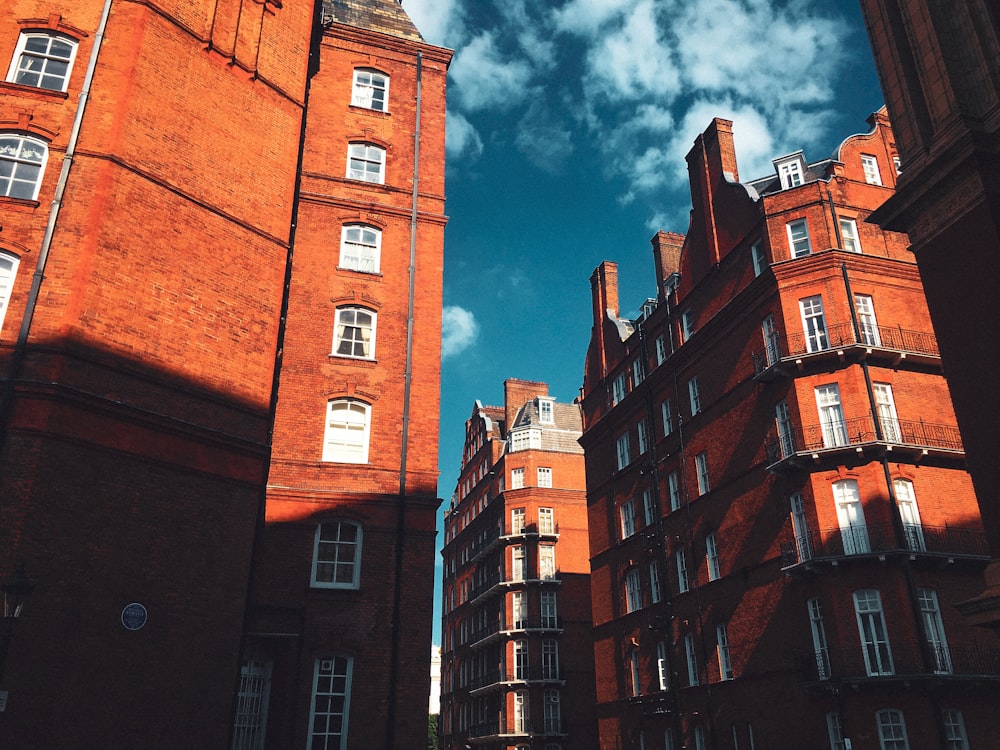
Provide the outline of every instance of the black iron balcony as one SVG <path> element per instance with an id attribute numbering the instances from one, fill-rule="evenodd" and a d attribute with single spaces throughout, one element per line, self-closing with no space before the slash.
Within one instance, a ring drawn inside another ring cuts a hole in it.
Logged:
<path id="1" fill-rule="evenodd" d="M 955 455 L 962 454 L 964 450 L 961 436 L 957 426 L 891 418 L 880 419 L 878 425 L 881 431 L 881 439 L 876 431 L 876 421 L 871 415 L 857 418 L 836 420 L 828 423 L 801 427 L 792 425 L 771 435 L 764 446 L 769 470 L 800 465 L 805 460 L 818 460 L 822 455 L 855 453 L 867 446 L 877 446 L 887 450 L 909 449 L 923 455 L 931 453 Z"/>
<path id="2" fill-rule="evenodd" d="M 910 524 L 903 524 L 903 538 L 901 542 L 891 523 L 823 529 L 796 535 L 794 541 L 781 543 L 782 568 L 788 570 L 814 562 L 837 560 L 848 557 L 871 555 L 901 554 L 989 559 L 989 552 L 985 533 L 979 530 L 947 526 L 933 526 Z"/>
<path id="3" fill-rule="evenodd" d="M 755 377 L 767 380 L 787 373 L 789 365 L 800 366 L 810 359 L 821 360 L 848 354 L 858 358 L 870 357 L 895 363 L 904 359 L 924 363 L 941 361 L 936 339 L 933 333 L 905 330 L 900 327 L 874 326 L 862 323 L 857 334 L 852 323 L 843 323 L 829 326 L 811 333 L 799 332 L 783 335 L 777 331 L 766 338 L 764 349 L 752 353 Z"/>
<path id="4" fill-rule="evenodd" d="M 1000 648 L 975 644 L 924 643 L 913 641 L 891 641 L 886 643 L 859 643 L 852 647 L 823 650 L 796 655 L 794 661 L 799 681 L 804 687 L 824 687 L 828 684 L 897 681 L 911 681 L 917 679 L 968 679 L 1000 681 Z"/>
<path id="5" fill-rule="evenodd" d="M 513 623 L 508 627 L 497 622 L 475 631 L 470 635 L 469 643 L 472 648 L 478 648 L 502 637 L 512 636 L 532 631 L 559 633 L 562 629 L 561 619 L 555 618 L 532 618 Z"/>
<path id="6" fill-rule="evenodd" d="M 524 684 L 563 684 L 558 668 L 547 668 L 531 666 L 504 672 L 499 670 L 490 671 L 471 679 L 469 686 L 470 692 L 481 691 L 485 689 L 515 687 Z"/>
<path id="7" fill-rule="evenodd" d="M 502 725 L 498 722 L 489 722 L 472 726 L 468 731 L 467 737 L 478 744 L 494 738 L 523 738 L 527 739 L 533 736 L 546 736 L 554 738 L 564 736 L 561 730 L 561 724 L 559 720 L 554 718 L 542 721 L 515 718 Z"/>

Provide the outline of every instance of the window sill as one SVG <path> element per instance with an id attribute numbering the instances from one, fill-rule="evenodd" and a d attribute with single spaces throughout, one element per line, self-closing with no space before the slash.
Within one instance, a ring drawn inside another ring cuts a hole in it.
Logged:
<path id="1" fill-rule="evenodd" d="M 378 364 L 378 360 L 375 358 L 355 357 L 355 356 L 332 353 L 330 353 L 327 359 L 334 360 L 344 360 L 349 362 L 374 366 Z"/>
<path id="2" fill-rule="evenodd" d="M 64 100 L 68 99 L 68 93 L 64 91 L 57 91 L 44 88 L 25 85 L 7 81 L 0 81 L 0 91 L 4 91 L 15 94 L 24 95 L 43 100 Z"/>
<path id="3" fill-rule="evenodd" d="M 6 196 L 0 196 L 0 205 L 11 208 L 18 207 L 22 207 L 26 209 L 35 210 L 40 206 L 40 202 L 37 200 L 32 200 L 17 198 Z"/>
<path id="4" fill-rule="evenodd" d="M 356 112 L 376 116 L 380 118 L 391 118 L 392 114 L 390 111 L 381 111 L 376 109 L 355 104 L 349 104 L 349 109 Z"/>
<path id="5" fill-rule="evenodd" d="M 373 277 L 381 279 L 383 277 L 383 273 L 379 271 L 376 272 L 364 271 L 338 265 L 335 270 L 346 272 L 353 274 L 360 274 L 366 277 Z"/>

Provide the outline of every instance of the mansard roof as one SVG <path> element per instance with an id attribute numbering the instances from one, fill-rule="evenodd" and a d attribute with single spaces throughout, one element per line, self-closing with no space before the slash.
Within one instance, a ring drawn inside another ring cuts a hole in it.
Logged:
<path id="1" fill-rule="evenodd" d="M 399 0 L 323 0 L 323 22 L 334 22 L 365 29 L 416 41 L 423 41 L 423 38 L 404 10 Z"/>

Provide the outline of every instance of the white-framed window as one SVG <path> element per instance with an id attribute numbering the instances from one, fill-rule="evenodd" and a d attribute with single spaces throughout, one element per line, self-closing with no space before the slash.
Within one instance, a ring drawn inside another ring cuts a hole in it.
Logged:
<path id="1" fill-rule="evenodd" d="M 324 748 L 328 750 L 343 750 L 347 747 L 349 714 L 353 665 L 353 657 L 344 655 L 334 655 L 329 657 L 316 659 L 315 663 L 309 721 L 309 736 L 308 747 L 313 748 Z"/>
<path id="2" fill-rule="evenodd" d="M 331 462 L 363 464 L 368 462 L 371 414 L 371 406 L 355 399 L 335 399 L 328 402 L 322 461 Z"/>
<path id="3" fill-rule="evenodd" d="M 894 709 L 884 709 L 876 712 L 876 720 L 879 732 L 880 750 L 909 750 L 909 747 L 904 717 L 901 711 Z"/>
<path id="4" fill-rule="evenodd" d="M 859 486 L 856 480 L 843 480 L 833 483 L 832 487 L 841 534 L 844 555 L 864 554 L 870 551 L 869 539 L 863 507 L 861 502 Z"/>
<path id="5" fill-rule="evenodd" d="M 515 545 L 511 547 L 511 557 L 512 567 L 511 569 L 512 581 L 524 581 L 527 577 L 527 560 L 524 545 Z"/>
<path id="6" fill-rule="evenodd" d="M 945 709 L 942 713 L 943 722 L 945 731 L 946 746 L 946 750 L 969 750 L 969 746 L 964 722 L 964 718 L 960 710 L 952 709 Z"/>
<path id="7" fill-rule="evenodd" d="M 621 531 L 623 539 L 630 537 L 636 532 L 633 501 L 630 499 L 623 502 L 620 507 Z"/>
<path id="8" fill-rule="evenodd" d="M 689 579 L 686 561 L 686 554 L 684 548 L 680 548 L 675 551 L 675 561 L 678 589 L 679 594 L 689 591 Z"/>
<path id="9" fill-rule="evenodd" d="M 652 603 L 657 603 L 661 601 L 661 595 L 658 565 L 656 561 L 649 562 L 650 591 Z"/>
<path id="10" fill-rule="evenodd" d="M 517 691 L 513 693 L 513 732 L 521 734 L 528 732 L 529 718 L 529 704 L 527 691 Z"/>
<path id="11" fill-rule="evenodd" d="M 669 728 L 664 730 L 664 750 L 676 750 L 676 745 L 675 745 L 673 729 Z"/>
<path id="12" fill-rule="evenodd" d="M 761 327 L 766 359 L 766 363 L 768 367 L 777 364 L 781 357 L 779 336 L 774 315 L 770 313 L 762 319 Z"/>
<path id="13" fill-rule="evenodd" d="M 681 490 L 680 479 L 678 470 L 674 470 L 669 473 L 667 478 L 668 488 L 668 492 L 670 503 L 670 510 L 673 511 L 679 510 L 681 503 Z"/>
<path id="14" fill-rule="evenodd" d="M 555 556 L 556 550 L 554 545 L 548 544 L 546 545 L 539 545 L 538 550 L 539 578 L 542 580 L 554 580 L 556 576 L 556 565 Z"/>
<path id="15" fill-rule="evenodd" d="M 633 567 L 625 574 L 624 581 L 626 612 L 629 613 L 634 612 L 642 607 L 641 583 L 639 570 Z"/>
<path id="16" fill-rule="evenodd" d="M 551 467 L 537 467 L 536 474 L 537 472 L 537 486 L 541 488 L 552 488 L 552 471 Z"/>
<path id="17" fill-rule="evenodd" d="M 880 333 L 876 319 L 872 297 L 868 295 L 855 294 L 855 306 L 861 338 L 861 343 L 871 346 L 881 346 Z"/>
<path id="18" fill-rule="evenodd" d="M 616 439 L 617 468 L 620 470 L 628 466 L 631 461 L 631 452 L 630 447 L 629 432 L 627 431 Z"/>
<path id="19" fill-rule="evenodd" d="M 48 154 L 48 149 L 45 142 L 29 136 L 12 133 L 1 133 L 0 138 L 0 196 L 33 201 L 37 199 Z"/>
<path id="20" fill-rule="evenodd" d="M 362 527 L 358 524 L 346 521 L 328 521 L 318 525 L 315 533 L 311 585 L 317 588 L 342 588 L 355 589 L 359 587 L 362 543 Z"/>
<path id="21" fill-rule="evenodd" d="M 919 511 L 912 482 L 901 478 L 893 479 L 893 488 L 897 507 L 899 511 L 903 527 L 907 548 L 913 551 L 924 551 L 926 547 Z"/>
<path id="22" fill-rule="evenodd" d="M 665 437 L 672 434 L 674 428 L 673 423 L 672 405 L 670 399 L 668 398 L 661 403 L 661 414 L 663 426 L 663 433 Z"/>
<path id="23" fill-rule="evenodd" d="M 892 161 L 896 175 L 898 176 L 902 173 L 901 164 L 901 158 L 898 156 L 893 156 Z"/>
<path id="24" fill-rule="evenodd" d="M 821 296 L 817 295 L 799 300 L 800 311 L 803 323 L 803 328 L 807 352 L 816 352 L 828 349 L 829 345 L 822 300 Z"/>
<path id="25" fill-rule="evenodd" d="M 527 640 L 515 640 L 512 645 L 513 653 L 514 669 L 512 677 L 516 680 L 525 680 L 528 676 L 528 663 L 529 659 L 528 650 L 528 644 Z"/>
<path id="26" fill-rule="evenodd" d="M 716 629 L 717 654 L 718 658 L 721 680 L 730 680 L 734 678 L 734 674 L 732 665 L 730 645 L 728 637 L 727 624 L 719 624 Z"/>
<path id="27" fill-rule="evenodd" d="M 637 386 L 641 383 L 645 376 L 643 362 L 641 358 L 636 358 L 632 363 L 633 387 Z"/>
<path id="28" fill-rule="evenodd" d="M 18 84 L 61 92 L 66 92 L 77 49 L 77 42 L 69 37 L 51 32 L 27 31 L 20 35 L 7 76 L 7 81 Z"/>
<path id="29" fill-rule="evenodd" d="M 526 519 L 526 513 L 524 508 L 511 508 L 511 535 L 519 535 L 525 533 Z"/>
<path id="30" fill-rule="evenodd" d="M 543 534 L 551 534 L 555 533 L 554 513 L 554 509 L 550 507 L 538 507 L 538 520 L 539 532 Z"/>
<path id="31" fill-rule="evenodd" d="M 801 158 L 797 156 L 787 160 L 776 163 L 782 189 L 789 189 L 803 184 L 803 167 Z"/>
<path id="32" fill-rule="evenodd" d="M 699 496 L 703 495 L 710 491 L 711 487 L 707 461 L 707 453 L 703 451 L 695 456 L 696 473 L 697 477 Z"/>
<path id="33" fill-rule="evenodd" d="M 266 731 L 272 662 L 256 658 L 244 658 L 241 664 L 237 703 L 234 717 L 232 750 L 263 750 Z"/>
<path id="34" fill-rule="evenodd" d="M 655 339 L 655 349 L 657 366 L 667 359 L 667 346 L 665 337 L 661 334 Z"/>
<path id="35" fill-rule="evenodd" d="M 828 643 L 826 636 L 821 606 L 818 598 L 810 598 L 807 603 L 813 646 L 818 678 L 822 680 L 830 679 L 831 674 L 831 668 Z"/>
<path id="36" fill-rule="evenodd" d="M 682 312 L 680 319 L 681 327 L 681 342 L 683 343 L 689 340 L 695 331 L 694 312 L 689 308 Z"/>
<path id="37" fill-rule="evenodd" d="M 629 660 L 631 679 L 631 695 L 634 697 L 642 696 L 640 664 L 639 654 L 637 649 L 632 649 L 629 656 Z"/>
<path id="38" fill-rule="evenodd" d="M 553 629 L 558 627 L 557 598 L 556 592 L 552 591 L 542 591 L 540 597 L 541 624 L 543 628 Z"/>
<path id="39" fill-rule="evenodd" d="M 384 184 L 385 176 L 386 150 L 380 146 L 374 144 L 362 142 L 349 143 L 346 175 L 348 179 L 357 180 L 379 184 Z"/>
<path id="40" fill-rule="evenodd" d="M 800 219 L 788 223 L 786 226 L 790 251 L 792 258 L 798 258 L 806 256 L 811 253 L 811 242 L 806 219 Z"/>
<path id="41" fill-rule="evenodd" d="M 721 575 L 720 563 L 718 550 L 716 532 L 707 534 L 705 539 L 706 545 L 706 557 L 708 573 L 708 580 L 713 581 L 719 579 Z"/>
<path id="42" fill-rule="evenodd" d="M 544 714 L 543 721 L 543 728 L 546 733 L 559 733 L 561 730 L 560 697 L 559 691 L 554 689 L 544 690 L 543 701 L 543 710 Z"/>
<path id="43" fill-rule="evenodd" d="M 932 657 L 935 674 L 952 674 L 952 662 L 949 648 L 945 634 L 944 625 L 936 592 L 929 588 L 919 588 L 917 592 L 924 634 L 928 649 Z"/>
<path id="44" fill-rule="evenodd" d="M 380 273 L 380 254 L 382 235 L 381 230 L 375 227 L 362 224 L 348 224 L 343 226 L 340 252 L 339 267 L 365 273 Z"/>
<path id="45" fill-rule="evenodd" d="M 755 277 L 759 277 L 768 266 L 767 258 L 764 250 L 762 241 L 759 240 L 752 244 L 750 248 L 753 271 Z"/>
<path id="46" fill-rule="evenodd" d="M 883 439 L 889 442 L 901 442 L 902 438 L 900 425 L 895 406 L 891 385 L 886 383 L 874 383 L 872 387 L 876 406 L 876 410 Z"/>
<path id="47" fill-rule="evenodd" d="M 351 306 L 338 308 L 336 312 L 336 320 L 333 345 L 333 355 L 367 359 L 373 359 L 375 355 L 376 326 L 377 314 L 369 309 L 358 307 Z"/>
<path id="48" fill-rule="evenodd" d="M 790 495 L 790 513 L 798 560 L 802 562 L 811 559 L 811 547 L 803 497 L 797 492 Z"/>
<path id="49" fill-rule="evenodd" d="M 12 292 L 19 261 L 15 256 L 0 251 L 0 329 L 1 331 Z"/>
<path id="50" fill-rule="evenodd" d="M 647 424 L 644 418 L 637 423 L 638 451 L 638 455 L 644 455 L 649 449 L 649 433 Z"/>
<path id="51" fill-rule="evenodd" d="M 626 394 L 627 378 L 625 373 L 621 372 L 612 380 L 612 405 L 616 405 L 622 401 Z"/>
<path id="52" fill-rule="evenodd" d="M 538 401 L 539 421 L 544 424 L 554 424 L 554 404 L 552 400 L 540 398 Z"/>
<path id="53" fill-rule="evenodd" d="M 687 633 L 684 637 L 684 644 L 688 675 L 688 686 L 696 686 L 700 684 L 695 641 L 693 633 Z"/>
<path id="54" fill-rule="evenodd" d="M 554 639 L 542 639 L 542 679 L 555 680 L 559 679 L 559 675 L 558 642 Z"/>
<path id="55" fill-rule="evenodd" d="M 831 712 L 826 715 L 828 735 L 830 744 L 830 750 L 845 750 L 845 744 L 843 735 L 842 722 L 839 712 Z"/>
<path id="56" fill-rule="evenodd" d="M 827 448 L 844 446 L 848 444 L 848 435 L 840 398 L 839 387 L 836 383 L 814 387 L 816 402 L 822 430 L 823 446 Z"/>
<path id="57" fill-rule="evenodd" d="M 525 485 L 525 469 L 521 467 L 512 469 L 511 474 L 511 490 L 522 489 Z"/>
<path id="58" fill-rule="evenodd" d="M 647 488 L 644 489 L 642 494 L 643 500 L 644 523 L 647 527 L 654 523 L 656 514 L 651 490 Z"/>
<path id="59" fill-rule="evenodd" d="M 542 447 L 541 434 L 541 430 L 537 429 L 524 428 L 520 428 L 509 433 L 509 448 L 510 452 L 518 452 L 531 449 L 539 449 Z"/>
<path id="60" fill-rule="evenodd" d="M 853 595 L 862 649 L 868 676 L 890 675 L 895 674 L 880 595 L 877 589 L 856 590 Z"/>
<path id="61" fill-rule="evenodd" d="M 690 405 L 690 413 L 693 416 L 701 412 L 702 407 L 698 377 L 694 375 L 688 382 L 688 389 Z"/>
<path id="62" fill-rule="evenodd" d="M 790 410 L 786 400 L 782 400 L 775 405 L 775 421 L 779 444 L 781 457 L 786 458 L 795 454 L 794 439 Z"/>
<path id="63" fill-rule="evenodd" d="M 658 690 L 665 691 L 669 689 L 669 669 L 667 657 L 667 645 L 663 640 L 657 643 L 656 651 L 657 657 L 657 670 Z"/>
<path id="64" fill-rule="evenodd" d="M 511 624 L 513 629 L 519 630 L 525 628 L 527 624 L 527 609 L 526 592 L 522 591 L 512 592 L 511 613 L 512 619 Z"/>
<path id="65" fill-rule="evenodd" d="M 839 217 L 838 219 L 841 237 L 842 248 L 847 251 L 857 253 L 861 253 L 862 251 L 856 223 L 855 219 L 844 217 Z"/>
<path id="66" fill-rule="evenodd" d="M 882 182 L 877 158 L 873 155 L 861 154 L 861 160 L 864 176 L 867 183 L 882 186 Z"/>
<path id="67" fill-rule="evenodd" d="M 351 105 L 384 112 L 388 110 L 389 76 L 377 70 L 368 68 L 356 68 L 354 72 Z"/>

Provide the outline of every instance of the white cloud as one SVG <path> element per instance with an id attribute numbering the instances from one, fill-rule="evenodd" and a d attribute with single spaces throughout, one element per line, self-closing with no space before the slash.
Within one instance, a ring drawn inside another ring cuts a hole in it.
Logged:
<path id="1" fill-rule="evenodd" d="M 593 35 L 605 24 L 630 9 L 634 2 L 629 0 L 572 0 L 563 7 L 554 11 L 552 15 L 554 25 L 557 30 L 586 35 Z"/>
<path id="2" fill-rule="evenodd" d="M 442 358 L 447 358 L 460 353 L 474 344 L 478 335 L 479 327 L 473 313 L 459 306 L 445 306 L 443 310 L 442 325 Z"/>
<path id="3" fill-rule="evenodd" d="M 535 100 L 519 123 L 515 142 L 518 148 L 540 169 L 551 174 L 557 174 L 573 150 L 572 133 L 553 118 L 542 100 Z"/>
<path id="4" fill-rule="evenodd" d="M 465 156 L 477 157 L 481 155 L 483 150 L 483 142 L 478 132 L 465 116 L 450 109 L 447 113 L 446 128 L 446 152 L 448 157 L 455 159 Z"/>
<path id="5" fill-rule="evenodd" d="M 428 43 L 454 48 L 461 43 L 465 33 L 464 24 L 459 0 L 405 0 L 404 9 Z"/>
<path id="6" fill-rule="evenodd" d="M 472 111 L 488 108 L 508 108 L 525 99 L 529 93 L 528 86 L 533 70 L 527 61 L 514 58 L 505 58 L 498 46 L 498 33 L 490 31 L 481 33 L 455 55 L 450 74 L 459 98 L 465 110 Z"/>

